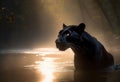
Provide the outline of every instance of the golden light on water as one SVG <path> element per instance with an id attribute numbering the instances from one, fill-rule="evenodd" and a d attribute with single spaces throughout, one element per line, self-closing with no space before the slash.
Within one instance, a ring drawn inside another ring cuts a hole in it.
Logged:
<path id="1" fill-rule="evenodd" d="M 54 60 L 50 58 L 45 58 L 43 62 L 35 62 L 39 64 L 38 68 L 36 69 L 41 72 L 43 76 L 43 80 L 40 82 L 53 82 L 54 77 L 55 78 L 54 74 L 55 70 L 55 66 L 53 62 L 54 62 Z"/>
<path id="2" fill-rule="evenodd" d="M 72 69 L 67 69 L 63 68 L 66 66 L 70 66 L 72 65 L 73 67 L 73 63 L 72 63 L 68 61 L 73 61 L 68 58 L 73 57 L 69 54 L 72 54 L 70 49 L 69 48 L 66 52 L 62 52 L 55 48 L 37 48 L 39 49 L 35 49 L 28 51 L 24 52 L 27 53 L 32 53 L 41 58 L 39 59 L 41 60 L 36 60 L 33 65 L 28 65 L 24 67 L 30 68 L 34 68 L 40 76 L 41 77 L 42 75 L 42 78 L 40 78 L 39 82 L 55 82 L 53 81 L 57 79 L 55 78 L 59 78 L 59 77 L 55 75 L 57 71 L 58 72 L 62 72 L 74 70 Z"/>
<path id="3" fill-rule="evenodd" d="M 61 52 L 55 48 L 40 48 L 36 49 L 37 48 L 33 49 L 29 49 L 17 50 L 11 50 L 6 52 L 4 60 L 3 62 L 4 66 L 4 70 L 6 69 L 12 71 L 15 67 L 15 73 L 13 74 L 19 74 L 15 77 L 17 77 L 21 76 L 19 77 L 26 80 L 23 82 L 30 82 L 28 81 L 35 82 L 60 82 L 64 80 L 64 81 L 69 80 L 73 80 L 73 73 L 74 69 L 73 64 L 73 59 L 71 53 L 70 55 L 71 50 L 68 49 L 67 51 Z M 36 81 L 31 81 L 31 80 L 35 80 Z M 13 79 L 12 81 L 9 82 L 13 82 Z M 44 54 L 44 55 L 41 54 L 45 53 Z M 18 53 L 21 52 L 20 54 Z M 19 78 L 14 78 L 17 79 Z M 19 68 L 20 66 L 20 70 Z M 13 72 L 9 72 L 11 73 Z M 13 61 L 14 60 L 16 61 Z M 20 80 L 21 82 L 21 79 Z"/>
<path id="4" fill-rule="evenodd" d="M 54 54 L 59 54 L 63 53 L 58 50 L 59 49 L 53 48 L 34 48 L 36 49 L 28 50 L 24 51 L 24 53 L 29 53 L 27 54 L 31 53 L 41 55 Z"/>
<path id="5" fill-rule="evenodd" d="M 43 55 L 56 54 L 61 54 L 65 52 L 62 52 L 55 48 L 41 48 L 39 49 L 35 49 L 35 51 L 39 52 L 38 55 L 42 55 L 45 56 Z"/>
<path id="6" fill-rule="evenodd" d="M 68 50 L 64 52 L 65 51 L 60 51 L 56 48 L 34 48 L 36 49 L 28 50 L 23 50 L 22 53 L 31 54 L 38 54 L 35 56 L 40 56 L 51 55 L 55 55 L 58 54 L 56 55 L 61 54 L 72 54 L 74 53 L 70 50 L 72 49 L 68 49 Z"/>

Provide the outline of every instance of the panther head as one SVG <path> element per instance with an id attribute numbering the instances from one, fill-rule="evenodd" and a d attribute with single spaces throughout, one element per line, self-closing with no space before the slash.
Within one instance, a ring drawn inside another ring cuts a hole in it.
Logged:
<path id="1" fill-rule="evenodd" d="M 82 33 L 83 33 L 85 28 L 85 24 L 83 23 L 78 24 L 80 25 L 72 25 L 66 26 L 68 25 L 63 24 L 63 29 L 61 30 L 60 31 L 58 35 L 58 37 L 55 42 L 56 42 L 56 46 L 59 50 L 63 51 L 69 48 L 71 48 L 72 45 L 77 45 L 81 42 L 79 41 L 82 41 L 82 37 L 81 39 Z"/>

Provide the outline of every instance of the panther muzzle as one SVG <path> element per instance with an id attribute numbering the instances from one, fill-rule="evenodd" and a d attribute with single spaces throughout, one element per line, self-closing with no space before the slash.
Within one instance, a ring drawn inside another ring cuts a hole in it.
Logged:
<path id="1" fill-rule="evenodd" d="M 55 42 L 56 43 L 56 47 L 60 50 L 63 51 L 67 49 L 68 47 L 68 45 L 67 44 L 63 42 L 59 42 L 57 39 Z"/>

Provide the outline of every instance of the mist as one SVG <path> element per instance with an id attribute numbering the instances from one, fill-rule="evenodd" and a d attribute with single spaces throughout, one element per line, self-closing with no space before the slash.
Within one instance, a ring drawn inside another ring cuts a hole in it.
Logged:
<path id="1" fill-rule="evenodd" d="M 62 24 L 64 23 L 67 25 L 71 25 L 69 24 L 76 25 L 82 22 L 83 22 L 87 25 L 86 30 L 88 32 L 95 37 L 104 45 L 106 49 L 112 53 L 119 54 L 120 44 L 119 45 L 120 37 L 120 30 L 119 26 L 120 26 L 119 22 L 120 18 L 120 13 L 119 9 L 120 7 L 119 5 L 120 1 L 118 0 L 110 0 L 112 1 L 106 0 L 24 0 L 1 0 L 0 3 L 0 49 L 9 49 L 13 48 L 14 49 L 29 48 L 50 47 L 55 47 L 55 43 L 54 42 L 60 29 L 62 28 Z"/>

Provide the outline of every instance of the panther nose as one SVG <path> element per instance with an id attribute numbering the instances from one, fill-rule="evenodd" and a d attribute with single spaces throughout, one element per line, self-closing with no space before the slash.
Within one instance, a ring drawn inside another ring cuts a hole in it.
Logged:
<path id="1" fill-rule="evenodd" d="M 55 43 L 59 43 L 61 42 L 57 39 L 56 38 Z"/>
<path id="2" fill-rule="evenodd" d="M 55 43 L 57 43 L 57 39 L 56 38 Z"/>
<path id="3" fill-rule="evenodd" d="M 59 44 L 63 42 L 61 38 L 60 40 L 59 38 L 54 41 L 56 42 L 54 43 Z"/>
<path id="4" fill-rule="evenodd" d="M 60 43 L 58 39 L 55 40 L 56 46 L 58 49 L 59 47 L 59 45 Z"/>

